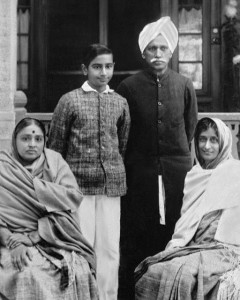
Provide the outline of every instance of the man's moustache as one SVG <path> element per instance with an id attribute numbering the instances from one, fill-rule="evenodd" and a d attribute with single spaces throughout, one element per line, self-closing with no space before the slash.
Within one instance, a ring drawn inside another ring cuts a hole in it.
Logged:
<path id="1" fill-rule="evenodd" d="M 151 63 L 156 61 L 159 62 L 166 62 L 164 63 L 168 62 L 164 59 L 160 59 L 154 58 L 150 60 Z"/>

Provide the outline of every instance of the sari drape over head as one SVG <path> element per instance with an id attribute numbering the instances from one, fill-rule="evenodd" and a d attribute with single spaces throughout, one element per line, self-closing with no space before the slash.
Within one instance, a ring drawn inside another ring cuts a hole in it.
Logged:
<path id="1" fill-rule="evenodd" d="M 176 224 L 174 233 L 165 250 L 154 256 L 146 258 L 135 270 L 136 284 L 136 299 L 195 299 L 216 299 L 220 275 L 235 268 L 238 262 L 237 250 L 240 244 L 240 161 L 233 159 L 231 154 L 232 140 L 231 132 L 225 124 L 219 119 L 211 119 L 217 124 L 219 144 L 219 155 L 204 168 L 199 162 L 188 173 L 185 180 L 184 195 L 180 218 Z M 195 140 L 196 154 L 199 161 L 198 144 Z"/>
<path id="2" fill-rule="evenodd" d="M 38 280 L 45 280 L 45 272 L 50 284 L 48 291 L 52 291 L 57 298 L 55 299 L 65 299 L 66 295 L 70 295 L 68 299 L 77 299 L 81 293 L 84 294 L 84 299 L 97 299 L 97 290 L 94 281 L 90 274 L 94 275 L 96 266 L 94 251 L 82 234 L 80 229 L 78 217 L 76 212 L 81 202 L 83 196 L 78 186 L 75 178 L 69 167 L 59 153 L 45 148 L 41 156 L 30 165 L 24 166 L 15 154 L 15 149 L 12 154 L 5 151 L 0 151 L 0 227 L 8 228 L 11 232 L 27 234 L 33 231 L 37 231 L 41 238 L 40 242 L 30 249 L 40 257 L 40 261 L 44 256 L 46 261 L 52 263 L 48 267 L 44 266 L 44 260 L 39 275 L 40 279 L 36 279 L 36 286 L 38 286 L 35 297 L 38 299 L 52 299 L 53 295 L 52 292 L 44 292 L 48 282 L 39 284 Z M 9 258 L 8 249 L 4 247 L 0 247 L 2 255 L 0 257 L 0 272 L 9 272 L 10 275 L 4 279 L 0 285 L 0 295 L 15 299 L 16 295 L 21 295 L 22 285 L 33 277 L 36 267 L 32 271 L 31 275 L 26 275 L 26 278 L 22 279 L 22 275 L 18 278 L 14 280 L 14 270 L 7 262 Z M 84 280 L 84 287 L 79 283 L 70 289 L 67 288 L 77 280 Z M 25 294 L 16 299 L 31 299 L 31 296 Z M 60 271 L 55 276 L 52 270 L 53 266 Z M 92 295 L 87 295 L 90 288 Z M 8 284 L 13 287 L 11 289 L 7 288 Z M 89 266 L 89 275 L 87 269 L 87 263 Z M 27 287 L 32 294 L 31 287 Z M 61 274 L 58 282 L 58 274 Z M 76 267 L 80 262 L 81 266 Z M 83 258 L 88 263 L 83 262 Z"/>

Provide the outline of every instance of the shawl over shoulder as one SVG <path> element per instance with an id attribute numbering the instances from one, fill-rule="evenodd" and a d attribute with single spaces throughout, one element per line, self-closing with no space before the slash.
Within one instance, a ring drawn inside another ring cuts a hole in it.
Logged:
<path id="1" fill-rule="evenodd" d="M 93 249 L 82 235 L 79 224 L 76 211 L 79 206 L 82 199 L 82 194 L 80 191 L 74 176 L 69 167 L 60 154 L 52 150 L 44 149 L 45 159 L 43 170 L 41 178 L 35 177 L 7 152 L 0 152 L 0 226 L 4 226 L 14 232 L 29 232 L 38 230 L 40 236 L 50 247 L 54 247 L 58 249 L 63 249 L 71 251 L 75 251 L 85 257 L 93 269 L 95 269 L 95 258 Z"/>
<path id="2" fill-rule="evenodd" d="M 240 161 L 232 159 L 229 159 L 210 172 L 203 170 L 200 173 L 198 166 L 194 167 L 188 174 L 186 178 L 185 194 L 182 207 L 181 216 L 176 225 L 174 234 L 171 240 L 167 246 L 167 248 L 176 247 L 182 247 L 187 245 L 194 235 L 203 216 L 208 213 L 217 210 L 223 210 L 215 236 L 215 239 L 221 242 L 236 245 L 240 245 L 240 220 L 239 216 L 240 212 Z"/>

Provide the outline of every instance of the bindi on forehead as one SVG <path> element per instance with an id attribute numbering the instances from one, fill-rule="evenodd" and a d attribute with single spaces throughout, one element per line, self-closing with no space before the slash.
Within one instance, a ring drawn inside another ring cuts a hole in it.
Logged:
<path id="1" fill-rule="evenodd" d="M 35 132 L 33 129 L 32 133 L 34 134 Z"/>

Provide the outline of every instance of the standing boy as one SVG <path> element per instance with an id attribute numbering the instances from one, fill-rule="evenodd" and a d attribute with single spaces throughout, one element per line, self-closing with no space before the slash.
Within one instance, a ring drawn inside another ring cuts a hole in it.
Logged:
<path id="1" fill-rule="evenodd" d="M 105 45 L 93 44 L 86 49 L 82 67 L 83 72 L 88 78 L 81 87 L 64 95 L 60 100 L 53 114 L 49 137 L 49 146 L 62 154 L 70 166 L 84 195 L 79 212 L 81 227 L 84 235 L 94 247 L 97 258 L 97 278 L 100 300 L 117 300 L 119 256 L 120 222 L 120 197 L 126 193 L 126 177 L 123 159 L 126 147 L 130 125 L 130 119 L 128 105 L 126 99 L 122 97 L 109 88 L 108 83 L 113 75 L 114 65 L 112 52 Z"/>

